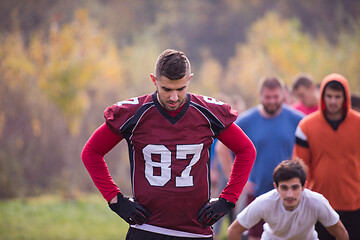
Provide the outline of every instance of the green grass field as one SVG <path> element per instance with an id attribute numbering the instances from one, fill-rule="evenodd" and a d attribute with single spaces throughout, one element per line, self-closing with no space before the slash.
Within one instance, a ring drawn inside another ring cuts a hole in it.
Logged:
<path id="1" fill-rule="evenodd" d="M 105 201 L 99 196 L 87 195 L 78 200 L 66 201 L 56 196 L 45 196 L 20 200 L 12 200 L 0 201 L 0 239 L 5 240 L 21 239 L 32 240 L 98 240 L 121 240 L 125 238 L 128 226 L 124 221 L 109 209 Z"/>
<path id="2" fill-rule="evenodd" d="M 5 200 L 0 201 L 0 239 L 3 240 L 95 240 L 124 240 L 128 229 L 127 223 L 109 209 L 104 199 L 99 195 L 85 195 L 74 200 L 65 200 L 59 196 L 51 195 L 45 195 L 40 197 L 23 199 Z M 224 226 L 218 239 L 226 239 L 225 233 L 226 229 Z"/>

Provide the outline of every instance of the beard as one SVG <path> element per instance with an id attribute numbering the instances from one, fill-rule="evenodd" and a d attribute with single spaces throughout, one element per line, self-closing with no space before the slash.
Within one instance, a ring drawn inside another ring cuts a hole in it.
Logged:
<path id="1" fill-rule="evenodd" d="M 182 99 L 183 100 L 179 99 L 179 100 L 175 102 L 171 101 L 167 101 L 165 100 L 160 96 L 158 96 L 158 100 L 163 107 L 167 110 L 170 111 L 175 111 L 181 107 L 186 100 L 186 98 Z M 171 106 L 170 104 L 176 104 L 175 106 Z"/>
<path id="2" fill-rule="evenodd" d="M 330 104 L 326 106 L 326 109 L 327 113 L 335 115 L 333 114 L 340 114 L 342 113 L 342 109 L 341 105 L 340 107 L 336 105 L 332 104 Z"/>
<path id="3" fill-rule="evenodd" d="M 282 103 L 278 103 L 280 104 L 262 104 L 264 109 L 267 114 L 271 115 L 275 115 L 281 107 L 282 105 Z"/>

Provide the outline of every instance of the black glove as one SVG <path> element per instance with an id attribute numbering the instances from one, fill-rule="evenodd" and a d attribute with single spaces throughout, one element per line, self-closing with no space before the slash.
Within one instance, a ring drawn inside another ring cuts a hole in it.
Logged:
<path id="1" fill-rule="evenodd" d="M 226 199 L 220 198 L 216 198 L 214 199 L 210 199 L 200 210 L 198 214 L 198 222 L 203 224 L 204 227 L 213 225 L 215 223 L 222 217 L 226 214 L 233 208 L 235 207 L 235 203 L 227 201 Z"/>
<path id="2" fill-rule="evenodd" d="M 117 203 L 115 203 L 109 204 L 110 209 L 115 212 L 128 223 L 131 225 L 138 224 L 142 224 L 148 222 L 151 215 L 151 213 L 142 206 L 131 199 L 124 197 L 121 193 L 117 193 Z"/>

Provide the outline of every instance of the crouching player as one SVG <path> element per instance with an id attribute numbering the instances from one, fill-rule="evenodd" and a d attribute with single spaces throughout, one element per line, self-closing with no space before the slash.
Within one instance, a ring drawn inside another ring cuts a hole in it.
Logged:
<path id="1" fill-rule="evenodd" d="M 330 205 L 328 201 L 320 194 L 304 188 L 307 173 L 307 169 L 303 161 L 299 159 L 282 161 L 276 168 L 273 173 L 274 189 L 258 197 L 242 211 L 237 216 L 233 223 L 228 227 L 228 240 L 240 239 L 242 233 L 257 223 L 262 219 L 265 221 L 263 234 L 260 239 L 290 239 L 309 240 L 318 239 L 315 229 L 315 224 L 318 220 L 326 227 L 327 231 L 337 239 L 349 239 L 347 231 L 339 219 L 339 216 Z"/>

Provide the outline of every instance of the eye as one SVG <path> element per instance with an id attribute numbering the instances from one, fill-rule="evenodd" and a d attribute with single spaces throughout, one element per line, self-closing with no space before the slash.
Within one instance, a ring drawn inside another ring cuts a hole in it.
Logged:
<path id="1" fill-rule="evenodd" d="M 171 89 L 164 87 L 161 88 L 166 92 L 170 92 L 171 90 Z"/>
<path id="2" fill-rule="evenodd" d="M 186 88 L 184 87 L 177 89 L 178 91 L 182 91 Z"/>
<path id="3" fill-rule="evenodd" d="M 280 189 L 286 191 L 289 189 L 288 186 L 284 185 L 280 185 Z"/>

